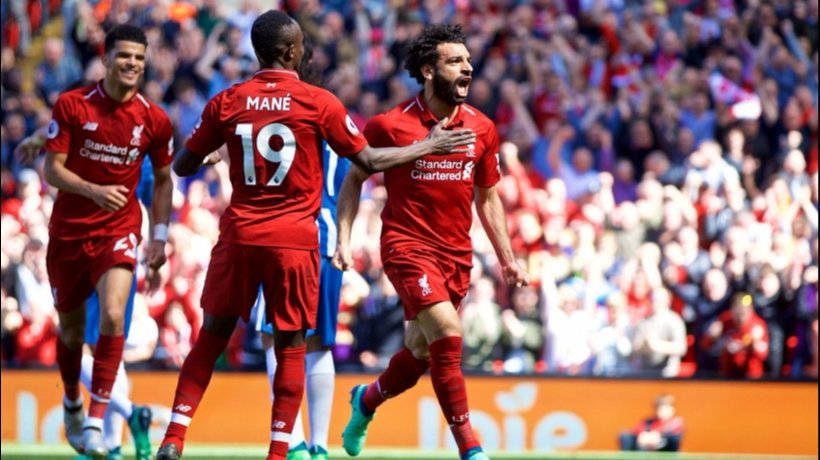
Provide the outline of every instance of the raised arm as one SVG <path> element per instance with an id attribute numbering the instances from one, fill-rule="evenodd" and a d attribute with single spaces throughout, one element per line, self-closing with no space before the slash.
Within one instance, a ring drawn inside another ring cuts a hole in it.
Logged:
<path id="1" fill-rule="evenodd" d="M 371 174 L 361 169 L 354 164 L 350 168 L 345 178 L 337 199 L 337 244 L 336 251 L 333 257 L 333 263 L 336 268 L 344 271 L 352 266 L 352 256 L 350 246 L 350 238 L 352 225 L 358 212 L 360 197 L 363 184 Z"/>
<path id="2" fill-rule="evenodd" d="M 115 212 L 124 207 L 127 203 L 128 188 L 122 185 L 98 185 L 85 180 L 65 166 L 67 155 L 62 153 L 47 152 L 44 168 L 46 182 L 64 192 L 83 196 L 93 201 L 102 208 L 110 212 Z"/>
<path id="3" fill-rule="evenodd" d="M 518 264 L 513 253 L 507 231 L 506 220 L 502 204 L 494 186 L 486 188 L 477 186 L 476 208 L 480 221 L 492 244 L 502 266 L 502 272 L 506 283 L 511 286 L 522 286 L 528 284 L 528 275 Z"/>

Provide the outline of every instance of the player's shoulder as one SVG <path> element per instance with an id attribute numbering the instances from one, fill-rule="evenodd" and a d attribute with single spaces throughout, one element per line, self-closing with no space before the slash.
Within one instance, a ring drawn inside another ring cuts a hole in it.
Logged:
<path id="1" fill-rule="evenodd" d="M 464 111 L 463 116 L 466 122 L 476 126 L 490 129 L 490 128 L 494 129 L 495 125 L 493 121 L 478 109 L 468 104 L 464 103 L 459 107 Z"/>
<path id="2" fill-rule="evenodd" d="M 97 84 L 91 84 L 87 85 L 84 85 L 69 89 L 61 93 L 58 98 L 58 101 L 62 100 L 62 102 L 71 102 L 73 103 L 91 99 L 95 96 L 102 96 Z"/>
<path id="3" fill-rule="evenodd" d="M 151 121 L 160 122 L 170 122 L 169 117 L 164 109 L 158 104 L 140 93 L 136 93 L 134 104 L 139 110 L 144 110 L 147 116 Z"/>
<path id="4" fill-rule="evenodd" d="M 411 118 L 418 115 L 412 111 L 420 109 L 418 98 L 412 98 L 398 104 L 385 112 L 380 113 L 371 118 L 367 125 L 382 126 L 386 127 L 399 122 L 404 119 Z"/>

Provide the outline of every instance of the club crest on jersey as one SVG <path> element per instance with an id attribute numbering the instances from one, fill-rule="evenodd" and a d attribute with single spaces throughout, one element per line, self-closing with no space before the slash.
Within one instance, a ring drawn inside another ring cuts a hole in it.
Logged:
<path id="1" fill-rule="evenodd" d="M 141 139 L 142 133 L 144 129 L 144 125 L 138 125 L 133 128 L 132 133 L 132 138 L 130 142 L 130 145 L 135 146 L 139 146 L 141 143 Z"/>
<path id="2" fill-rule="evenodd" d="M 418 280 L 418 283 L 422 291 L 422 296 L 426 296 L 425 297 L 429 295 L 433 292 L 428 280 L 428 276 L 429 275 L 425 274 Z"/>
<path id="3" fill-rule="evenodd" d="M 465 147 L 467 148 L 466 157 L 469 158 L 475 158 L 476 156 L 475 144 L 469 144 Z"/>

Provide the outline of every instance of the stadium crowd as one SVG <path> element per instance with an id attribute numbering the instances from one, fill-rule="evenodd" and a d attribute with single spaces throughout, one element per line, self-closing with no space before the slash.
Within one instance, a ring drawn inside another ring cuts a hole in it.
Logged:
<path id="1" fill-rule="evenodd" d="M 420 89 L 401 67 L 408 43 L 426 24 L 448 22 L 464 25 L 475 69 L 468 102 L 495 120 L 503 142 L 500 154 L 505 174 L 499 186 L 515 250 L 534 283 L 507 290 L 489 240 L 475 224 L 473 285 L 461 308 L 465 331 L 465 369 L 482 372 L 622 376 L 817 377 L 818 181 L 818 4 L 807 0 L 350 0 L 282 0 L 280 6 L 296 16 L 315 48 L 313 63 L 327 87 L 344 102 L 361 129 L 370 117 L 413 96 Z M 42 159 L 27 163 L 13 153 L 19 142 L 50 121 L 50 108 L 60 91 L 79 80 L 102 79 L 101 40 L 110 26 L 128 21 L 149 31 L 148 64 L 143 94 L 164 106 L 175 125 L 177 146 L 189 135 L 209 97 L 255 72 L 248 30 L 254 18 L 277 1 L 71 0 L 25 9 L 26 2 L 3 2 L 2 103 L 2 366 L 54 366 L 57 317 L 45 269 L 47 227 L 54 195 L 42 178 Z M 136 367 L 180 367 L 201 325 L 199 298 L 219 216 L 231 197 L 226 164 L 220 163 L 192 179 L 178 180 L 162 287 L 138 296 L 126 360 Z M 336 357 L 339 369 L 379 371 L 402 344 L 403 315 L 396 293 L 380 267 L 378 240 L 385 190 L 378 177 L 369 181 L 353 231 L 356 271 L 345 274 Z M 261 368 L 265 364 L 258 338 L 251 327 L 238 329 L 223 368 Z M 57 17 L 63 23 L 63 36 L 46 38 L 32 76 L 23 70 L 38 26 Z"/>

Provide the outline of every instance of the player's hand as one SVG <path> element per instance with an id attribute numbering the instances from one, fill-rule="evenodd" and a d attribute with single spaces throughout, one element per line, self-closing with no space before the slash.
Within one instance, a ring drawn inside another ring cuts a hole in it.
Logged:
<path id="1" fill-rule="evenodd" d="M 162 285 L 162 277 L 159 269 L 154 269 L 149 266 L 146 271 L 145 280 L 146 290 L 148 295 L 152 295 L 159 291 Z"/>
<path id="2" fill-rule="evenodd" d="M 502 272 L 506 283 L 510 286 L 520 287 L 529 285 L 529 276 L 516 262 L 502 267 Z"/>
<path id="3" fill-rule="evenodd" d="M 353 263 L 352 252 L 349 246 L 341 243 L 337 245 L 336 250 L 332 259 L 333 264 L 338 270 L 345 271 L 352 267 Z"/>
<path id="4" fill-rule="evenodd" d="M 110 212 L 115 212 L 123 208 L 127 203 L 128 188 L 122 185 L 103 185 L 95 188 L 91 198 L 98 206 Z"/>
<path id="5" fill-rule="evenodd" d="M 223 160 L 222 159 L 220 154 L 218 151 L 214 151 L 208 155 L 203 159 L 202 165 L 206 166 L 211 165 L 213 165 L 218 163 Z"/>
<path id="6" fill-rule="evenodd" d="M 15 147 L 14 152 L 15 157 L 19 160 L 20 163 L 27 164 L 35 160 L 45 143 L 44 139 L 36 134 L 34 134 L 25 138 Z"/>
<path id="7" fill-rule="evenodd" d="M 162 240 L 153 240 L 148 245 L 146 251 L 146 261 L 149 269 L 156 271 L 166 262 L 166 257 L 165 248 L 166 242 Z"/>
<path id="8" fill-rule="evenodd" d="M 476 143 L 476 134 L 470 129 L 446 130 L 444 128 L 449 121 L 449 117 L 444 117 L 430 132 L 428 138 L 431 144 L 431 153 L 436 154 L 451 154 L 458 147 Z"/>

